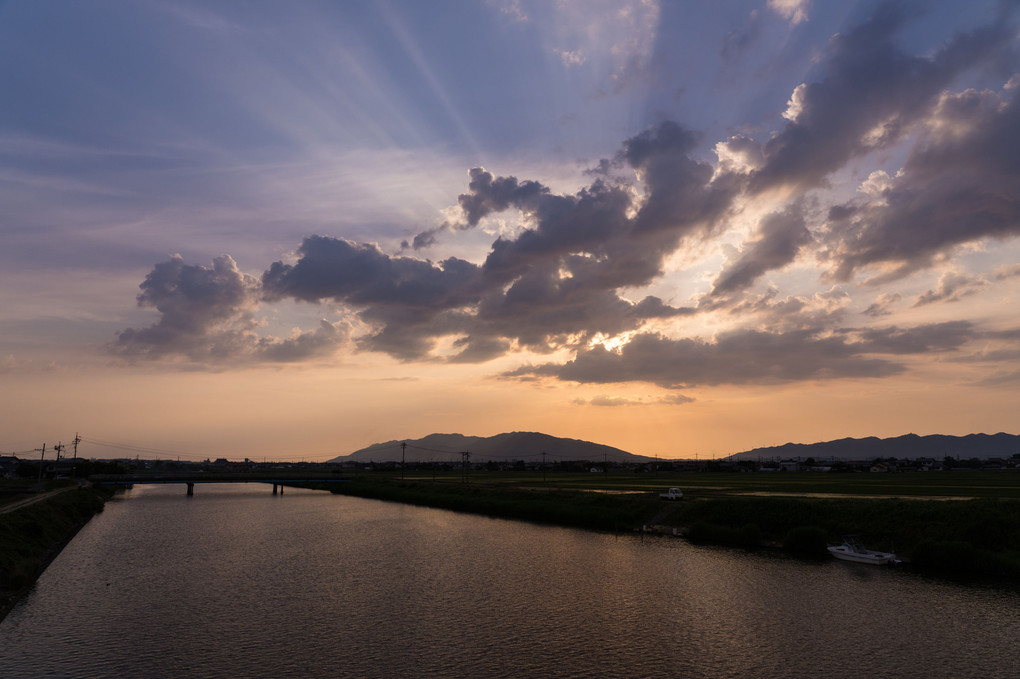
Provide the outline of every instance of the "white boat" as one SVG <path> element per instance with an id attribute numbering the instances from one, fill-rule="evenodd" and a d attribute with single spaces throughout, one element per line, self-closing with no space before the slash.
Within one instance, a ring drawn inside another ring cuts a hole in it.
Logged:
<path id="1" fill-rule="evenodd" d="M 843 544 L 836 546 L 829 546 L 828 550 L 837 558 L 849 561 L 879 565 L 900 563 L 895 554 L 891 553 L 869 550 L 864 547 L 858 535 L 845 535 Z"/>

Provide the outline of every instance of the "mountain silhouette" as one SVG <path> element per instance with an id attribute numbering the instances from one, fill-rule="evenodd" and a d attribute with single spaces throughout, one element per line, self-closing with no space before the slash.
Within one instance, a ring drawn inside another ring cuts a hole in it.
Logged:
<path id="1" fill-rule="evenodd" d="M 640 463 L 661 459 L 631 453 L 618 448 L 577 439 L 556 437 L 538 432 L 512 432 L 485 437 L 435 433 L 418 439 L 395 440 L 374 444 L 350 454 L 333 458 L 330 462 L 400 462 L 403 456 L 407 463 L 430 462 L 461 463 L 461 452 L 470 452 L 472 462 L 511 461 L 541 462 L 545 452 L 545 462 L 584 460 L 593 462 Z M 963 436 L 909 434 L 888 438 L 871 437 L 842 439 L 808 444 L 788 443 L 777 446 L 757 448 L 728 456 L 728 460 L 737 460 L 814 458 L 820 461 L 832 459 L 854 461 L 882 458 L 914 459 L 927 457 L 939 460 L 949 457 L 960 459 L 1008 458 L 1020 452 L 1020 435 L 1001 433 L 994 434 L 971 434 Z M 407 443 L 402 452 L 401 443 Z"/>
<path id="2" fill-rule="evenodd" d="M 886 458 L 915 459 L 925 457 L 940 460 L 949 457 L 960 459 L 1008 458 L 1020 451 L 1020 435 L 999 433 L 993 434 L 971 434 L 963 436 L 935 435 L 922 436 L 911 434 L 889 438 L 868 437 L 864 438 L 849 438 L 809 444 L 788 443 L 778 446 L 757 448 L 730 456 L 730 460 L 812 457 L 819 461 L 833 459 L 853 461 Z"/>
<path id="3" fill-rule="evenodd" d="M 457 434 L 431 434 L 419 439 L 395 440 L 371 445 L 348 455 L 335 458 L 330 462 L 381 462 L 400 461 L 403 453 L 407 462 L 442 462 L 461 463 L 463 451 L 471 452 L 471 462 L 504 461 L 523 460 L 527 462 L 540 462 L 544 451 L 547 463 L 574 460 L 625 462 L 645 462 L 653 458 L 633 454 L 613 447 L 581 440 L 557 437 L 535 432 L 511 432 L 488 437 L 468 436 Z M 401 443 L 406 443 L 406 449 L 401 450 Z"/>

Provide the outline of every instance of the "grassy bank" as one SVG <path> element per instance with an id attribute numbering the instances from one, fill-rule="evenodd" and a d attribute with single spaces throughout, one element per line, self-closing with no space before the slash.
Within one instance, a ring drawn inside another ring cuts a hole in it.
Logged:
<path id="1" fill-rule="evenodd" d="M 0 515 L 0 621 L 18 599 L 26 593 L 48 564 L 77 531 L 96 513 L 102 510 L 103 504 L 113 491 L 90 488 L 82 488 L 67 491 L 31 505 Z"/>
<path id="2" fill-rule="evenodd" d="M 862 533 L 869 548 L 895 552 L 915 567 L 930 570 L 947 570 L 1020 578 L 1020 501 L 983 499 L 952 501 L 905 499 L 811 499 L 779 497 L 731 497 L 702 500 L 678 505 L 664 520 L 665 524 L 686 526 L 692 539 L 708 542 L 751 545 L 756 535 L 763 542 L 778 545 L 809 556 L 826 556 L 825 544 L 837 542 L 846 533 Z"/>
<path id="3" fill-rule="evenodd" d="M 935 571 L 954 571 L 1020 578 L 1020 500 L 990 498 L 955 500 L 910 499 L 871 497 L 838 498 L 730 495 L 722 478 L 711 479 L 711 490 L 679 479 L 670 484 L 695 488 L 682 503 L 660 502 L 655 491 L 621 494 L 580 490 L 572 481 L 541 486 L 478 480 L 467 484 L 452 481 L 401 480 L 377 475 L 365 475 L 327 489 L 333 492 L 517 519 L 607 531 L 630 531 L 649 524 L 680 530 L 689 540 L 709 544 L 724 544 L 756 548 L 766 545 L 780 547 L 807 557 L 829 558 L 825 545 L 838 542 L 845 533 L 862 533 L 869 548 L 895 552 L 915 567 Z M 745 489 L 749 481 L 742 476 L 738 493 Z M 617 482 L 605 479 L 598 482 L 618 486 Z M 847 485 L 841 492 L 855 490 Z M 709 485 L 703 476 L 697 480 Z"/>
<path id="4" fill-rule="evenodd" d="M 616 495 L 551 488 L 535 489 L 501 485 L 418 481 L 401 481 L 362 475 L 347 483 L 316 486 L 336 493 L 374 499 L 387 500 L 506 518 L 605 531 L 629 530 L 660 509 L 658 498 L 646 495 Z"/>

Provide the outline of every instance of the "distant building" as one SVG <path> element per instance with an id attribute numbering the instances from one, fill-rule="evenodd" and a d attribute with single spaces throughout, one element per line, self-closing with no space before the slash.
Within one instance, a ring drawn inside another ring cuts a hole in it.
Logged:
<path id="1" fill-rule="evenodd" d="M 13 478 L 15 474 L 15 471 L 20 461 L 16 456 L 0 456 L 0 478 Z"/>

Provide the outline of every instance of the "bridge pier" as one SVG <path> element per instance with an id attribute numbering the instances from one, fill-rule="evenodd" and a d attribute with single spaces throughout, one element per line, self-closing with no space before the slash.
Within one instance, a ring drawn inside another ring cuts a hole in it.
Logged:
<path id="1" fill-rule="evenodd" d="M 187 482 L 187 496 L 190 496 L 189 497 L 194 495 L 194 485 L 196 485 L 192 482 Z"/>

